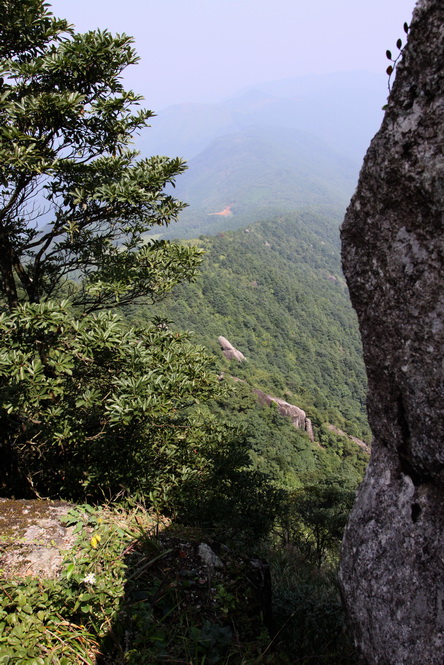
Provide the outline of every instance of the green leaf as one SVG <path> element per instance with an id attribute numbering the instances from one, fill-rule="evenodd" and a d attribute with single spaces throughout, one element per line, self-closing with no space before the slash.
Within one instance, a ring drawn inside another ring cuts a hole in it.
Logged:
<path id="1" fill-rule="evenodd" d="M 76 567 L 75 563 L 70 563 L 66 568 L 66 578 L 69 580 L 72 576 L 76 568 Z"/>
<path id="2" fill-rule="evenodd" d="M 81 612 L 85 613 L 83 614 L 87 614 L 91 613 L 92 609 L 92 605 L 88 604 L 80 607 Z"/>

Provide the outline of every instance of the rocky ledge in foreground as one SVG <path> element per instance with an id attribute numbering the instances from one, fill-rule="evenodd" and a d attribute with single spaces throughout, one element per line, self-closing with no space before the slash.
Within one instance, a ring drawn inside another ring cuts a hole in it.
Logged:
<path id="1" fill-rule="evenodd" d="M 74 543 L 75 538 L 72 527 L 66 527 L 59 519 L 66 515 L 72 506 L 68 503 L 60 501 L 34 500 L 15 500 L 0 498 L 0 568 L 4 577 L 22 577 L 31 576 L 49 578 L 53 578 L 58 576 L 64 556 Z"/>

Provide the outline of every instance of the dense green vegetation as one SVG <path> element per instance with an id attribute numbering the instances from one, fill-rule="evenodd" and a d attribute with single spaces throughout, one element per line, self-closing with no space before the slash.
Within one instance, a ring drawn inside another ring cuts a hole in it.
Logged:
<path id="1" fill-rule="evenodd" d="M 316 210 L 309 210 L 249 226 L 246 230 L 222 233 L 215 237 L 201 237 L 197 244 L 206 251 L 200 276 L 191 284 L 181 284 L 170 299 L 155 309 L 157 314 L 171 320 L 173 325 L 194 331 L 194 338 L 219 358 L 219 368 L 248 381 L 251 385 L 299 406 L 307 411 L 317 426 L 326 421 L 336 425 L 350 434 L 368 440 L 369 433 L 365 412 L 366 379 L 356 318 L 350 304 L 340 265 L 338 230 L 340 215 Z M 241 365 L 222 360 L 217 341 L 221 334 L 246 356 L 247 362 Z M 152 309 L 129 313 L 139 322 L 152 315 Z"/>
<path id="2" fill-rule="evenodd" d="M 200 400 L 220 391 L 203 352 L 182 337 L 153 325 L 141 332 L 129 327 L 109 309 L 145 298 L 155 301 L 165 296 L 177 282 L 194 277 L 201 259 L 201 250 L 160 241 L 146 244 L 143 236 L 150 228 L 173 222 L 184 205 L 164 192 L 184 169 L 183 160 L 160 157 L 142 159 L 129 147 L 134 132 L 145 128 L 152 112 L 136 109 L 141 97 L 123 89 L 121 71 L 138 60 L 129 37 L 97 31 L 77 35 L 64 20 L 55 19 L 41 0 L 1 3 L 4 30 L 0 46 L 2 72 L 0 170 L 0 372 L 2 491 L 20 496 L 62 496 L 73 499 L 95 499 L 136 491 L 151 495 L 153 502 L 166 504 L 169 491 L 207 459 L 202 446 L 210 446 L 210 438 L 193 407 Z M 189 452 L 194 446 L 200 449 L 199 462 Z"/>
<path id="3" fill-rule="evenodd" d="M 295 427 L 287 417 L 280 415 L 275 406 L 265 407 L 260 404 L 248 385 L 238 383 L 230 397 L 220 398 L 211 404 L 212 410 L 221 419 L 245 429 L 247 446 L 250 452 L 253 467 L 267 476 L 274 487 L 291 491 L 304 486 L 308 486 L 326 479 L 348 483 L 354 487 L 361 480 L 369 456 L 347 437 L 336 435 L 322 425 L 316 429 L 316 441 L 312 442 L 305 432 Z"/>
<path id="4" fill-rule="evenodd" d="M 274 616 L 267 619 L 273 637 L 264 628 L 262 615 L 264 608 L 255 590 L 249 558 L 225 546 L 221 552 L 224 568 L 217 571 L 204 570 L 195 550 L 202 539 L 216 546 L 201 529 L 178 528 L 166 520 L 155 520 L 140 504 L 128 509 L 84 506 L 74 506 L 63 520 L 76 531 L 75 548 L 65 557 L 58 579 L 2 579 L 0 603 L 0 662 L 4 665 L 152 665 L 180 663 L 191 665 L 293 665 L 295 658 L 303 665 L 316 661 L 324 664 L 355 665 L 356 659 L 346 631 L 346 625 L 335 585 L 333 569 L 324 562 L 320 568 L 312 560 L 317 550 L 311 547 L 308 528 L 299 536 L 301 548 L 287 540 L 285 548 L 276 547 L 261 551 L 269 558 L 274 592 Z M 292 528 L 314 527 L 330 518 L 333 510 L 312 498 L 301 506 L 304 520 L 296 521 L 297 503 L 292 518 Z M 346 518 L 347 501 L 336 505 L 335 526 Z M 330 542 L 337 546 L 337 534 L 329 533 Z M 323 488 L 320 494 L 331 493 L 331 489 Z M 12 544 L 5 539 L 3 547 Z"/>

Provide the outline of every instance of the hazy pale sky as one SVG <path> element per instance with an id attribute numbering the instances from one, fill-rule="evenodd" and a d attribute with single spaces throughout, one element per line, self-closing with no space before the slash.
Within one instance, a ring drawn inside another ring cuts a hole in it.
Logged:
<path id="1" fill-rule="evenodd" d="M 125 78 L 127 86 L 145 96 L 145 106 L 157 111 L 173 103 L 219 101 L 247 85 L 301 75 L 351 70 L 383 72 L 389 64 L 384 53 L 388 48 L 395 52 L 398 37 L 404 38 L 403 24 L 410 21 L 416 0 L 98 0 L 49 0 L 55 15 L 68 19 L 81 32 L 99 27 L 114 32 L 124 32 L 134 37 L 137 51 L 141 59 L 138 65 L 128 69 Z"/>

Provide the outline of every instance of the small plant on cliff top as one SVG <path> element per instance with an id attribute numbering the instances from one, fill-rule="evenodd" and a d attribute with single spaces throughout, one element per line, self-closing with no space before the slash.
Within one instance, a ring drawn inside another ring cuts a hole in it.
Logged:
<path id="1" fill-rule="evenodd" d="M 392 52 L 389 50 L 386 51 L 386 57 L 393 63 L 387 67 L 386 72 L 388 75 L 388 86 L 389 92 L 391 89 L 391 78 L 400 59 L 402 55 L 403 48 L 403 44 L 401 39 L 399 38 L 396 43 L 396 46 L 399 52 L 395 59 L 392 56 Z M 405 22 L 403 27 L 406 34 L 409 32 L 409 25 Z"/>

